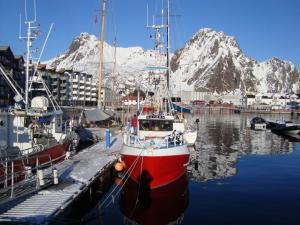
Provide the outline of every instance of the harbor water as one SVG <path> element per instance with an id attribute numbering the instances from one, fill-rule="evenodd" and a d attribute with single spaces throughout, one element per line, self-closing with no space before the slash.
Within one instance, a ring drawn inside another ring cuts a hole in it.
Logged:
<path id="1" fill-rule="evenodd" d="M 300 144 L 294 140 L 291 140 L 268 131 L 254 131 L 249 128 L 249 121 L 258 114 L 240 114 L 200 111 L 194 114 L 185 116 L 191 124 L 199 117 L 197 148 L 191 150 L 191 159 L 186 176 L 171 184 L 153 191 L 143 190 L 137 185 L 128 181 L 120 193 L 109 197 L 109 201 L 100 208 L 98 207 L 105 195 L 93 200 L 99 205 L 81 209 L 80 224 L 203 224 L 208 225 L 229 224 L 233 225 L 275 224 L 282 225 L 300 224 L 299 212 L 300 204 Z M 270 115 L 265 114 L 264 119 L 284 119 L 291 120 L 291 115 L 278 114 Z M 300 118 L 295 115 L 292 119 L 295 122 L 300 122 Z M 73 218 L 64 218 L 68 221 Z"/>

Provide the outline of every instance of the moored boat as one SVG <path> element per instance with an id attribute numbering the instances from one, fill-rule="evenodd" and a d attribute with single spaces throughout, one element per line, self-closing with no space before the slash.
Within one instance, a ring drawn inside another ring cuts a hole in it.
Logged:
<path id="1" fill-rule="evenodd" d="M 151 65 L 147 67 L 149 78 L 149 86 L 142 110 L 137 118 L 137 123 L 136 132 L 124 132 L 124 143 L 121 154 L 127 173 L 134 182 L 143 184 L 147 186 L 151 189 L 155 189 L 166 185 L 177 180 L 185 174 L 189 159 L 190 154 L 184 137 L 185 127 L 184 119 L 182 115 L 178 116 L 173 106 L 170 96 L 169 89 L 169 77 L 170 71 L 168 47 L 167 48 L 167 54 L 165 54 L 162 39 L 161 29 L 169 26 L 168 25 L 152 25 L 151 28 L 154 28 L 155 46 L 155 51 L 154 55 L 156 59 L 166 57 L 167 66 L 162 66 L 159 59 L 156 65 Z"/>
<path id="2" fill-rule="evenodd" d="M 173 104 L 173 108 L 178 112 L 185 113 L 192 113 L 192 111 L 191 107 L 181 104 L 172 102 L 174 103 L 171 104 Z"/>
<path id="3" fill-rule="evenodd" d="M 255 117 L 251 119 L 250 123 L 251 129 L 258 130 L 266 130 L 267 128 L 267 121 L 261 117 Z"/>
<path id="4" fill-rule="evenodd" d="M 0 110 L 0 186 L 6 185 L 24 179 L 27 171 L 44 166 L 49 166 L 58 161 L 63 160 L 67 151 L 69 150 L 71 139 L 67 130 L 63 130 L 62 111 L 49 90 L 42 77 L 37 71 L 38 61 L 36 64 L 32 63 L 31 53 L 32 41 L 37 38 L 36 34 L 38 33 L 36 20 L 31 21 L 25 21 L 27 29 L 25 38 L 27 45 L 25 72 L 25 90 L 19 87 L 17 83 L 13 78 L 11 72 L 0 63 L 0 75 L 3 76 L 15 94 L 15 104 L 4 109 Z M 53 27 L 51 25 L 48 35 Z"/>
<path id="5" fill-rule="evenodd" d="M 270 128 L 273 132 L 281 133 L 285 135 L 294 135 L 292 136 L 298 135 L 300 138 L 300 124 L 294 123 L 292 121 L 288 121 L 279 120 L 275 121 L 268 121 Z"/>
<path id="6" fill-rule="evenodd" d="M 186 168 L 188 163 L 190 154 L 186 143 L 183 138 L 183 133 L 176 130 L 176 127 L 180 128 L 181 122 L 177 123 L 173 116 L 148 116 L 140 115 L 138 118 L 138 136 L 125 133 L 124 136 L 124 145 L 121 151 L 122 159 L 124 162 L 129 175 L 132 180 L 138 183 L 140 182 L 147 183 L 151 189 L 157 188 L 168 184 L 178 179 L 186 172 Z"/>

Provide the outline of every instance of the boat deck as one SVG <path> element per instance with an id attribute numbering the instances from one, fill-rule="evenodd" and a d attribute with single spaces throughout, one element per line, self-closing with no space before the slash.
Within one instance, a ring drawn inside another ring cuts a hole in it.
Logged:
<path id="1" fill-rule="evenodd" d="M 71 158 L 60 163 L 55 166 L 59 173 L 60 182 L 56 185 L 52 184 L 43 189 L 29 196 L 20 197 L 15 205 L 10 205 L 7 209 L 3 210 L 3 206 L 0 216 L 0 222 L 11 222 L 15 223 L 22 222 L 34 224 L 46 223 L 65 210 L 79 195 L 87 190 L 90 184 L 109 167 L 110 167 L 119 155 L 123 142 L 121 133 L 116 136 L 112 140 L 112 145 L 110 149 L 106 149 L 103 142 L 98 143 L 90 147 L 83 150 Z M 50 169 L 46 169 L 45 174 L 49 173 Z"/>

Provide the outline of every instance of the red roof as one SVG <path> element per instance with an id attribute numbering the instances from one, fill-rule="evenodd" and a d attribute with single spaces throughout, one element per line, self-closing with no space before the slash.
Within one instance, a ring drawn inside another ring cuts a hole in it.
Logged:
<path id="1" fill-rule="evenodd" d="M 136 96 L 125 96 L 121 99 L 123 99 L 123 101 L 129 101 L 127 100 L 133 101 L 137 101 L 138 99 L 138 97 Z M 143 97 L 140 97 L 140 100 L 143 100 Z"/>

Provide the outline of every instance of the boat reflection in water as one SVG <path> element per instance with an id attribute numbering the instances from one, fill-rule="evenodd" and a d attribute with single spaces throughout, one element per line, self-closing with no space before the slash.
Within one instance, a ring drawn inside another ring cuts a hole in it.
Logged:
<path id="1" fill-rule="evenodd" d="M 189 195 L 188 186 L 188 180 L 185 173 L 181 178 L 163 187 L 151 190 L 148 185 L 138 184 L 129 179 L 124 188 L 121 194 L 120 199 L 120 208 L 124 216 L 124 223 L 127 224 L 159 225 L 168 224 L 179 224 L 182 222 L 184 213 L 188 205 L 188 199 Z"/>

